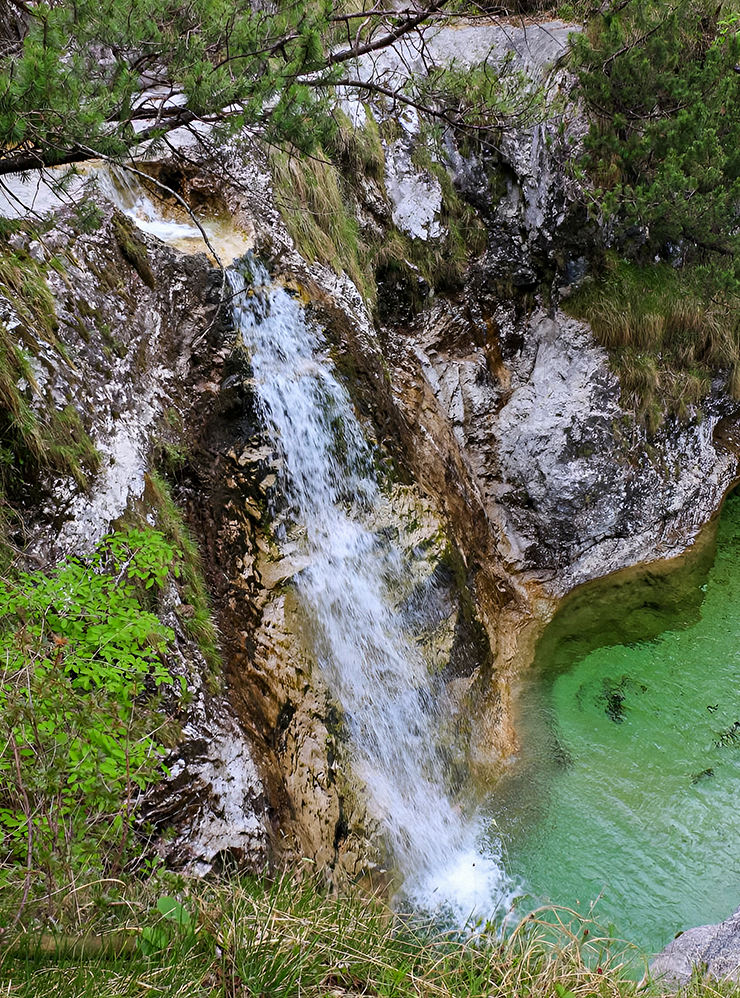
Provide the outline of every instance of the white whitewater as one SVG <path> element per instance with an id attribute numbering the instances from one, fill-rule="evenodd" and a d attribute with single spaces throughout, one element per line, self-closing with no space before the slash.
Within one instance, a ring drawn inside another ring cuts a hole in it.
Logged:
<path id="1" fill-rule="evenodd" d="M 402 559 L 385 536 L 370 531 L 362 522 L 378 497 L 373 457 L 345 389 L 336 379 L 319 332 L 306 322 L 300 305 L 283 289 L 272 285 L 266 271 L 253 264 L 257 295 L 245 296 L 243 277 L 231 271 L 235 321 L 250 352 L 256 390 L 268 434 L 282 455 L 281 490 L 290 507 L 288 518 L 298 527 L 306 566 L 295 578 L 316 658 L 332 690 L 343 708 L 352 742 L 355 765 L 384 824 L 394 863 L 404 880 L 403 892 L 425 910 L 443 909 L 463 925 L 471 918 L 489 918 L 507 908 L 514 894 L 496 853 L 480 848 L 477 823 L 464 821 L 445 794 L 442 764 L 435 746 L 439 724 L 425 664 L 403 633 L 390 593 L 403 570 Z"/>

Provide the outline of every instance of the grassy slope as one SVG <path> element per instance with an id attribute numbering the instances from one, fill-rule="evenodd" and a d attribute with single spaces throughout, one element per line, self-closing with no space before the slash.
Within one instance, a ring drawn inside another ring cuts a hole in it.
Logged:
<path id="1" fill-rule="evenodd" d="M 639 988 L 625 973 L 620 945 L 603 937 L 594 923 L 577 919 L 565 910 L 545 909 L 524 920 L 504 941 L 484 930 L 468 938 L 428 930 L 391 913 L 381 900 L 360 893 L 329 895 L 311 878 L 284 877 L 274 882 L 244 881 L 215 884 L 152 881 L 124 891 L 111 884 L 94 899 L 89 891 L 65 899 L 68 916 L 75 912 L 76 936 L 52 937 L 43 911 L 37 911 L 37 932 L 4 952 L 0 972 L 13 996 L 120 996 L 269 996 L 273 998 L 372 995 L 384 998 L 510 998 L 515 995 L 548 998 L 632 996 Z M 692 996 L 735 994 L 735 989 L 710 987 L 697 981 L 684 992 Z M 102 952 L 92 933 L 103 930 L 120 955 Z M 87 953 L 77 950 L 65 957 L 62 946 L 84 936 Z M 654 985 L 642 985 L 639 994 L 656 995 L 664 992 Z M 12 914 L 11 898 L 4 898 L 5 918 Z M 47 935 L 40 941 L 43 922 Z"/>

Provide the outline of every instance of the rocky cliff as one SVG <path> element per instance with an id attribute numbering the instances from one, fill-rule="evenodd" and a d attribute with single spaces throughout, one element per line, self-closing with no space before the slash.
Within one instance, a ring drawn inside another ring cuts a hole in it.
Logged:
<path id="1" fill-rule="evenodd" d="M 332 353 L 387 467 L 385 520 L 377 529 L 395 532 L 402 550 L 425 552 L 401 602 L 443 683 L 452 790 L 473 767 L 494 771 L 515 749 L 510 682 L 531 660 L 533 645 L 562 598 L 576 587 L 625 567 L 677 555 L 690 546 L 737 477 L 735 405 L 718 394 L 682 424 L 669 423 L 651 440 L 620 405 L 620 384 L 588 327 L 563 311 L 571 288 L 588 277 L 590 254 L 604 236 L 588 216 L 569 166 L 584 130 L 561 60 L 570 28 L 557 22 L 502 30 L 479 27 L 440 31 L 434 44 L 454 56 L 509 52 L 558 105 L 557 113 L 503 139 L 495 150 L 467 145 L 450 134 L 431 146 L 415 120 L 395 120 L 381 107 L 346 107 L 359 130 L 371 112 L 380 122 L 384 172 L 343 187 L 362 238 L 405 239 L 394 259 L 376 257 L 377 294 L 364 297 L 342 268 L 302 257 L 281 217 L 264 152 L 254 145 L 210 154 L 188 149 L 188 161 L 152 162 L 147 169 L 204 215 L 228 212 L 243 250 L 252 246 L 281 281 L 301 295 L 310 318 L 326 330 Z M 181 623 L 188 611 L 174 590 L 168 615 L 178 634 L 179 665 L 193 696 L 170 773 L 148 805 L 147 816 L 157 830 L 171 829 L 157 847 L 171 865 L 202 871 L 233 862 L 259 868 L 270 858 L 306 858 L 355 877 L 384 863 L 376 844 L 377 822 L 350 767 L 341 712 L 302 639 L 291 579 L 300 568 L 274 541 L 280 513 L 274 448 L 265 440 L 250 383 L 250 360 L 232 327 L 220 270 L 204 255 L 179 252 L 143 232 L 101 196 L 102 215 L 94 232 L 76 230 L 72 213 L 61 213 L 36 247 L 16 233 L 17 252 L 61 263 L 45 270 L 56 314 L 56 343 L 40 343 L 33 362 L 38 392 L 25 388 L 35 406 L 75 406 L 102 458 L 89 485 L 49 472 L 21 502 L 24 526 L 13 542 L 39 565 L 87 549 L 124 515 L 158 516 L 151 471 L 164 469 L 199 541 L 220 635 L 224 669 L 222 689 L 207 684 L 203 657 Z M 440 263 L 452 251 L 453 199 L 475 209 L 486 245 L 452 276 Z M 3 319 L 10 330 L 21 323 L 8 295 Z"/>

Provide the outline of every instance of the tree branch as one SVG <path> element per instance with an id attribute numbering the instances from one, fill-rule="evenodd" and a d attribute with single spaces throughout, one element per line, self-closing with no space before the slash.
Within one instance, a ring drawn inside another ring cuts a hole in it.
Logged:
<path id="1" fill-rule="evenodd" d="M 349 48 L 340 51 L 329 56 L 323 68 L 327 68 L 359 57 L 363 55 L 389 47 L 405 35 L 417 28 L 444 7 L 446 0 L 436 0 L 433 4 L 412 17 L 409 17 L 394 29 L 373 42 L 369 42 L 363 45 L 355 44 Z"/>

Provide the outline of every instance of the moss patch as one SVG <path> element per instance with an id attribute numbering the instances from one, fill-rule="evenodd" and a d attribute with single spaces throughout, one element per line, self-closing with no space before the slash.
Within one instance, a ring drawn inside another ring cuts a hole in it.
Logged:
<path id="1" fill-rule="evenodd" d="M 7 304 L 0 301 L 0 506 L 4 511 L 0 518 L 0 561 L 8 561 L 11 551 L 7 535 L 15 516 L 11 504 L 23 497 L 45 471 L 72 476 L 81 487 L 86 486 L 89 476 L 99 470 L 99 456 L 75 407 L 69 404 L 61 408 L 41 399 L 32 360 L 39 356 L 42 342 L 50 345 L 59 354 L 59 363 L 69 363 L 56 336 L 57 325 L 53 297 L 45 279 L 46 265 L 33 260 L 25 251 L 12 249 L 6 241 L 13 229 L 4 226 L 0 231 L 0 294 Z"/>
<path id="2" fill-rule="evenodd" d="M 136 230 L 132 221 L 118 211 L 112 217 L 112 226 L 115 237 L 123 257 L 134 267 L 145 284 L 151 289 L 155 289 L 155 279 L 149 263 L 147 246 L 143 239 Z"/>

